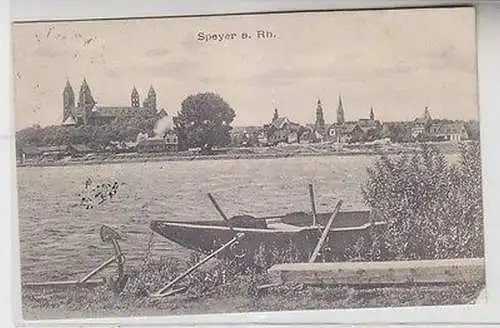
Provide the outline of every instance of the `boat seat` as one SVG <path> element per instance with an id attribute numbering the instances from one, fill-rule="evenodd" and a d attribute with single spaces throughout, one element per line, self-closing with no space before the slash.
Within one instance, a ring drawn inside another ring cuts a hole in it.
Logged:
<path id="1" fill-rule="evenodd" d="M 266 226 L 271 230 L 277 230 L 296 231 L 300 231 L 304 228 L 302 227 L 301 227 L 289 224 L 278 222 L 271 222 Z"/>

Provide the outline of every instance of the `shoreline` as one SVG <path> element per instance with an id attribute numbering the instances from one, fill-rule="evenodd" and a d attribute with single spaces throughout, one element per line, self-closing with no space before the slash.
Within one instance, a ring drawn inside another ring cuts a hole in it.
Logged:
<path id="1" fill-rule="evenodd" d="M 403 153 L 412 153 L 416 150 L 408 149 L 403 150 L 379 151 L 345 151 L 325 152 L 295 153 L 291 152 L 277 153 L 226 154 L 216 155 L 183 155 L 161 154 L 151 154 L 143 155 L 136 153 L 131 154 L 127 156 L 121 156 L 113 154 L 94 159 L 74 159 L 67 161 L 62 160 L 49 162 L 16 163 L 17 168 L 34 167 L 61 167 L 68 166 L 93 165 L 130 163 L 153 162 L 165 162 L 215 160 L 248 160 L 290 158 L 312 157 L 345 156 L 368 156 L 397 155 Z"/>
<path id="2" fill-rule="evenodd" d="M 167 162 L 209 160 L 248 160 L 311 157 L 341 156 L 370 156 L 397 155 L 405 153 L 413 153 L 418 152 L 418 144 L 365 145 L 353 145 L 340 150 L 335 150 L 331 148 L 327 148 L 323 145 L 314 146 L 310 145 L 291 146 L 280 148 L 250 148 L 246 149 L 230 148 L 224 150 L 228 153 L 207 155 L 202 155 L 191 152 L 163 153 L 139 153 L 135 152 L 118 154 L 108 153 L 97 153 L 94 158 L 74 157 L 57 160 L 41 161 L 31 161 L 23 163 L 16 162 L 16 168 L 29 167 L 59 167 L 81 165 L 93 165 L 150 162 Z M 436 146 L 439 150 L 445 154 L 451 154 L 458 153 L 458 148 L 456 143 L 429 143 Z"/>
<path id="3" fill-rule="evenodd" d="M 361 152 L 340 152 L 318 153 L 303 153 L 297 154 L 293 153 L 273 154 L 235 154 L 213 155 L 195 155 L 191 156 L 187 155 L 167 155 L 163 154 L 159 156 L 142 156 L 138 154 L 130 157 L 114 158 L 106 158 L 86 160 L 57 161 L 44 163 L 31 163 L 17 164 L 17 167 L 55 167 L 64 166 L 87 165 L 115 164 L 126 163 L 157 162 L 172 162 L 191 161 L 214 160 L 227 160 L 270 159 L 289 158 L 312 157 L 343 156 L 363 156 L 394 155 L 402 153 L 405 151 L 383 152 L 372 152 L 365 151 Z"/>

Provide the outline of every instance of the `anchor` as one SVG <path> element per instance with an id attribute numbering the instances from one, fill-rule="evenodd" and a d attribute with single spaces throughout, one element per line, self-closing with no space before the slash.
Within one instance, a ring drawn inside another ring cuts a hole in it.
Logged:
<path id="1" fill-rule="evenodd" d="M 92 288 L 106 284 L 106 278 L 90 280 L 92 278 L 104 269 L 114 263 L 116 264 L 118 278 L 115 280 L 111 278 L 110 281 L 110 288 L 116 293 L 120 293 L 124 288 L 128 280 L 128 276 L 124 272 L 125 257 L 121 250 L 118 240 L 123 240 L 117 232 L 107 225 L 102 225 L 100 231 L 100 238 L 105 243 L 111 243 L 113 247 L 114 255 L 109 258 L 79 280 L 58 281 L 38 282 L 24 283 L 22 287 L 33 288 L 52 288 L 77 287 Z"/>

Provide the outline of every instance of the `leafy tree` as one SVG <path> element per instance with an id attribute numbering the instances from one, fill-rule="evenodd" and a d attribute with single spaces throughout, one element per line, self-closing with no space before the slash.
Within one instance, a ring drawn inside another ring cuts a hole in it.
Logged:
<path id="1" fill-rule="evenodd" d="M 42 130 L 40 126 L 36 124 L 36 126 L 29 127 L 16 132 L 16 144 L 18 148 L 18 149 L 26 145 L 41 146 L 43 143 L 43 139 L 41 131 Z"/>
<path id="2" fill-rule="evenodd" d="M 235 117 L 235 112 L 224 99 L 215 93 L 208 92 L 189 96 L 182 102 L 180 111 L 174 119 L 175 130 L 182 144 L 183 148 L 195 147 L 199 147 L 204 151 L 209 151 L 216 146 L 225 146 L 231 143 L 231 139 L 230 132 L 232 128 L 230 125 Z"/>
<path id="3" fill-rule="evenodd" d="M 465 126 L 468 133 L 470 139 L 473 140 L 479 140 L 480 136 L 480 126 L 478 121 L 468 121 L 470 122 L 466 122 Z"/>
<path id="4" fill-rule="evenodd" d="M 361 190 L 368 205 L 381 215 L 388 223 L 388 229 L 381 235 L 374 235 L 373 248 L 381 254 L 383 259 L 432 259 L 462 257 L 477 257 L 484 256 L 481 174 L 479 143 L 461 144 L 458 164 L 450 166 L 443 155 L 436 148 L 423 144 L 420 152 L 412 155 L 406 154 L 393 158 L 383 156 L 368 171 L 368 180 Z"/>
<path id="5" fill-rule="evenodd" d="M 394 122 L 390 127 L 390 135 L 391 141 L 396 142 L 409 142 L 413 141 L 411 125 L 413 123 L 409 122 Z"/>
<path id="6" fill-rule="evenodd" d="M 109 137 L 111 140 L 128 141 L 135 141 L 139 133 L 145 133 L 151 136 L 153 133 L 154 128 L 159 116 L 143 110 L 136 110 L 138 111 L 133 111 L 127 115 L 118 117 L 109 125 Z"/>
<path id="7" fill-rule="evenodd" d="M 432 139 L 436 139 L 433 136 L 426 131 L 424 131 L 416 137 L 416 141 L 421 142 L 428 142 L 434 140 Z"/>
<path id="8" fill-rule="evenodd" d="M 297 137 L 298 135 L 297 142 L 301 143 L 299 142 L 304 141 L 301 138 L 304 133 L 309 131 L 311 130 L 306 127 L 301 125 L 300 125 L 297 131 Z"/>
<path id="9" fill-rule="evenodd" d="M 71 142 L 71 127 L 63 126 L 49 126 L 40 130 L 43 145 L 48 146 L 53 146 L 66 145 Z"/>
<path id="10" fill-rule="evenodd" d="M 366 131 L 363 135 L 362 140 L 364 141 L 371 142 L 382 138 L 382 133 L 381 129 L 375 128 L 374 128 Z"/>

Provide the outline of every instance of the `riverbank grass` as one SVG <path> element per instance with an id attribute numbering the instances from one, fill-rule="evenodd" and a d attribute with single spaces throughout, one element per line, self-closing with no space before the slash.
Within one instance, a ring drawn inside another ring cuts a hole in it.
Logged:
<path id="1" fill-rule="evenodd" d="M 158 290 L 195 261 L 196 255 L 191 260 L 184 262 L 161 259 L 150 262 L 146 265 L 132 269 L 129 273 L 129 282 L 124 290 L 119 294 L 114 293 L 107 285 L 92 289 L 70 288 L 63 290 L 23 291 L 23 315 L 25 320 L 76 318 L 88 318 L 96 316 L 124 316 L 182 315 L 191 314 L 305 310 L 324 309 L 363 308 L 468 304 L 474 303 L 484 285 L 480 283 L 465 283 L 442 286 L 419 286 L 364 288 L 359 288 L 344 286 L 319 286 L 285 285 L 264 289 L 257 288 L 270 282 L 267 273 L 251 271 L 243 272 L 232 265 L 215 260 L 173 288 L 183 287 L 187 288 L 181 293 L 161 298 L 150 298 L 147 291 Z"/>

